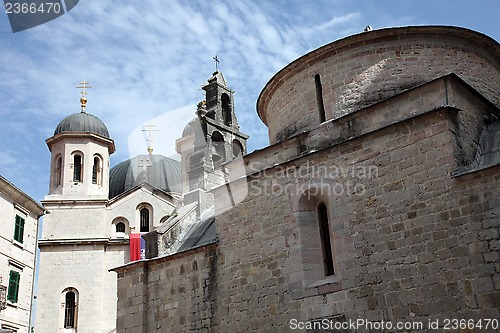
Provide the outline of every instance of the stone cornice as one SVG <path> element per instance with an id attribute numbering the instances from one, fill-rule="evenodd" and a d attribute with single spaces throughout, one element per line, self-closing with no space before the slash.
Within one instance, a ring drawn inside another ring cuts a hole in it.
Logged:
<path id="1" fill-rule="evenodd" d="M 79 133 L 79 132 L 63 132 L 58 134 L 47 139 L 46 143 L 50 151 L 52 151 L 52 145 L 57 142 L 63 139 L 68 138 L 89 138 L 94 140 L 105 144 L 108 146 L 108 150 L 110 155 L 116 151 L 114 140 L 104 137 L 94 133 L 86 132 Z"/>
<path id="2" fill-rule="evenodd" d="M 125 245 L 129 244 L 129 238 L 81 238 L 79 239 L 49 239 L 51 240 L 43 239 L 39 239 L 38 244 L 39 248 L 50 246 L 75 245 Z"/>
<path id="3" fill-rule="evenodd" d="M 446 109 L 458 112 L 466 112 L 467 107 L 461 103 L 460 98 L 456 98 L 459 88 L 463 88 L 477 103 L 484 106 L 489 118 L 500 118 L 500 111 L 497 107 L 460 78 L 454 74 L 449 74 L 401 93 L 382 101 L 356 111 L 339 118 L 322 123 L 312 130 L 302 132 L 280 142 L 244 156 L 245 163 L 247 167 L 247 176 L 278 166 L 331 147 L 409 120 L 428 113 Z M 419 99 L 423 102 L 416 108 L 407 100 Z M 421 98 L 426 95 L 426 99 Z"/>
<path id="4" fill-rule="evenodd" d="M 4 177 L 0 176 L 0 192 L 2 192 L 9 196 L 14 202 L 14 205 L 18 205 L 33 213 L 38 218 L 43 215 L 47 212 L 43 206 L 24 192 L 11 183 Z"/>

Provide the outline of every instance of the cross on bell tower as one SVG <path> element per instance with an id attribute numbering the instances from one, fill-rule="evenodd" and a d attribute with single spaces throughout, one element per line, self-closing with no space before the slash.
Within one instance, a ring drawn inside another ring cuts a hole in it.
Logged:
<path id="1" fill-rule="evenodd" d="M 220 62 L 220 60 L 219 60 L 217 55 L 216 54 L 213 58 L 215 65 L 215 70 L 217 73 L 218 69 L 218 65 Z"/>

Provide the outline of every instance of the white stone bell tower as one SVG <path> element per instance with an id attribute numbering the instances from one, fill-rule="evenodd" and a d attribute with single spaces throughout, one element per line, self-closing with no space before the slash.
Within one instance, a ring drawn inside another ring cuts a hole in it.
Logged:
<path id="1" fill-rule="evenodd" d="M 52 137 L 46 140 L 48 147 L 51 152 L 51 165 L 49 193 L 45 200 L 76 199 L 90 198 L 101 199 L 107 199 L 109 191 L 109 170 L 110 166 L 109 157 L 115 150 L 114 141 L 110 138 L 109 133 L 104 123 L 98 118 L 85 112 L 87 100 L 85 96 L 88 83 L 84 81 L 81 88 L 83 88 L 81 101 L 81 112 L 70 115 L 61 121 L 57 127 Z"/>

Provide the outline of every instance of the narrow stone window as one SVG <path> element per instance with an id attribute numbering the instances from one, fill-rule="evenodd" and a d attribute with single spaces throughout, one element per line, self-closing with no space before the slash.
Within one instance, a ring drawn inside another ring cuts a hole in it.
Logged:
<path id="1" fill-rule="evenodd" d="M 326 116 L 325 111 L 323 99 L 323 93 L 321 79 L 319 74 L 316 74 L 314 78 L 315 78 L 316 94 L 317 101 L 319 114 L 320 123 L 322 123 L 326 120 Z"/>
<path id="2" fill-rule="evenodd" d="M 62 157 L 60 156 L 56 158 L 55 167 L 55 171 L 54 186 L 58 186 L 61 185 L 62 171 Z"/>
<path id="3" fill-rule="evenodd" d="M 92 174 L 92 183 L 100 185 L 101 183 L 101 162 L 99 157 L 95 156 L 94 159 Z"/>
<path id="4" fill-rule="evenodd" d="M 224 124 L 230 126 L 232 123 L 232 119 L 231 106 L 230 97 L 226 94 L 222 94 L 221 98 L 222 110 L 222 115 Z"/>
<path id="5" fill-rule="evenodd" d="M 64 328 L 75 328 L 76 297 L 75 293 L 71 291 L 70 291 L 66 293 L 65 298 L 65 309 L 64 324 Z"/>
<path id="6" fill-rule="evenodd" d="M 73 181 L 76 182 L 82 182 L 82 156 L 78 155 L 74 155 L 74 164 Z"/>
<path id="7" fill-rule="evenodd" d="M 318 204 L 318 215 L 319 229 L 321 241 L 321 245 L 323 256 L 323 260 L 324 270 L 325 276 L 329 276 L 334 275 L 334 267 L 330 236 L 327 209 L 326 205 L 323 203 Z"/>
<path id="8" fill-rule="evenodd" d="M 232 148 L 233 150 L 233 157 L 235 158 L 239 157 L 243 155 L 243 147 L 241 143 L 237 140 L 233 140 Z"/>
<path id="9" fill-rule="evenodd" d="M 146 208 L 142 208 L 140 211 L 140 232 L 149 232 L 149 219 L 150 221 L 149 210 Z"/>
<path id="10" fill-rule="evenodd" d="M 214 165 L 214 167 L 218 167 L 221 163 L 225 161 L 225 159 L 226 153 L 225 155 L 224 139 L 221 133 L 219 132 L 214 132 L 211 137 L 212 141 L 212 158 Z"/>

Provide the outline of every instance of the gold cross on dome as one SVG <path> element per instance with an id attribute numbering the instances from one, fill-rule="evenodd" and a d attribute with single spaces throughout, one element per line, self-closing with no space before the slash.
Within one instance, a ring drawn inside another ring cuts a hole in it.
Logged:
<path id="1" fill-rule="evenodd" d="M 88 86 L 89 82 L 86 82 L 85 78 L 82 82 L 78 83 L 81 85 L 76 87 L 83 90 L 81 92 L 82 96 L 80 99 L 81 106 L 82 110 L 81 112 L 84 112 L 86 106 L 87 100 L 86 96 L 87 94 L 86 89 L 93 88 L 90 86 Z"/>
<path id="2" fill-rule="evenodd" d="M 156 125 L 152 125 L 150 121 L 149 120 L 148 125 L 144 125 L 145 128 L 141 130 L 144 132 L 148 132 L 148 136 L 147 140 L 148 144 L 149 144 L 147 149 L 149 154 L 151 155 L 153 151 L 152 145 L 150 145 L 154 142 L 152 139 L 152 132 L 156 132 L 160 130 L 154 129 L 152 129 L 156 127 Z"/>

